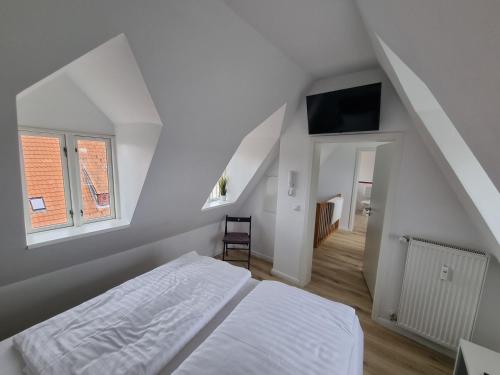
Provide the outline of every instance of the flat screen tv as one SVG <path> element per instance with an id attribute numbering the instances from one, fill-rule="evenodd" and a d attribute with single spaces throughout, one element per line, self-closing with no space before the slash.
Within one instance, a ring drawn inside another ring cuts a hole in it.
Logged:
<path id="1" fill-rule="evenodd" d="M 318 134 L 371 131 L 379 130 L 379 125 L 381 94 L 381 83 L 367 85 L 330 92 L 307 96 L 307 109 L 309 134 Z"/>

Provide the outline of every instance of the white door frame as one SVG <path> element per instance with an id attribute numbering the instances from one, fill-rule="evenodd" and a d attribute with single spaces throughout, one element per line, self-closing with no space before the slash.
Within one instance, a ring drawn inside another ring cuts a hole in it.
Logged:
<path id="1" fill-rule="evenodd" d="M 320 145 L 324 143 L 352 143 L 375 142 L 395 143 L 396 147 L 392 169 L 388 186 L 388 195 L 383 222 L 381 248 L 378 265 L 379 269 L 383 262 L 385 242 L 389 240 L 389 236 L 387 230 L 392 214 L 391 208 L 394 197 L 393 191 L 399 175 L 399 163 L 401 159 L 403 134 L 402 132 L 379 132 L 375 133 L 312 136 L 310 137 L 313 147 L 313 152 L 312 165 L 308 187 L 309 199 L 306 205 L 305 210 L 306 225 L 300 264 L 301 285 L 305 285 L 310 281 L 313 257 L 313 249 L 314 227 L 317 193 L 317 189 L 320 165 Z M 377 280 L 373 300 L 372 318 L 376 316 L 379 307 L 377 290 L 379 285 L 377 276 Z M 384 272 L 378 272 L 378 276 Z"/>
<path id="2" fill-rule="evenodd" d="M 360 163 L 360 156 L 362 152 L 367 151 L 376 151 L 376 147 L 359 147 L 356 149 L 355 162 L 355 168 L 354 172 L 352 189 L 349 216 L 348 229 L 353 232 L 354 228 L 354 223 L 356 211 L 356 207 L 358 190 L 358 182 L 359 178 L 358 178 Z M 380 142 L 381 145 L 385 142 Z"/>

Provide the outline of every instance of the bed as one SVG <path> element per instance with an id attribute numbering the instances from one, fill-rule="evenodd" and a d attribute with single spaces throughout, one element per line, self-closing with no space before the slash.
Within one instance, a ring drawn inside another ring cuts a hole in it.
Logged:
<path id="1" fill-rule="evenodd" d="M 277 375 L 281 374 L 342 375 L 363 375 L 363 335 L 358 318 L 351 307 L 328 300 L 297 288 L 273 281 L 262 281 L 249 293 L 226 319 L 217 328 L 175 371 L 174 375 L 204 374 L 209 375 Z"/>
<path id="2" fill-rule="evenodd" d="M 314 311 L 324 305 L 331 316 L 343 312 L 350 316 L 351 321 L 348 335 L 338 334 L 343 331 L 331 332 L 338 337 L 337 353 L 342 359 L 342 367 L 331 369 L 330 374 L 362 374 L 363 336 L 356 316 L 350 308 L 280 283 L 259 282 L 251 278 L 247 270 L 219 261 L 191 253 L 127 282 L 99 296 L 0 343 L 0 371 L 3 375 L 76 373 L 83 374 L 169 374 L 175 371 L 179 374 L 197 374 L 196 367 L 205 364 L 203 373 L 225 373 L 212 361 L 205 361 L 204 356 L 223 340 L 230 354 L 231 340 L 221 339 L 221 331 L 245 332 L 235 329 L 234 322 L 241 323 L 249 329 L 247 320 L 260 321 L 253 311 L 259 310 L 271 315 L 297 297 Z M 294 316 L 283 316 L 281 321 L 270 322 L 263 319 L 258 329 L 267 330 L 269 324 L 278 327 Z M 324 356 L 315 357 L 308 351 L 303 366 L 317 366 Z M 249 353 L 245 359 L 249 363 L 262 362 L 261 353 Z M 290 305 L 287 309 L 299 315 L 309 313 Z M 258 345 L 272 345 L 272 338 L 267 336 Z M 320 340 L 320 348 L 327 351 L 331 348 Z M 152 313 L 145 318 L 143 310 L 151 309 Z M 314 326 L 302 327 L 303 334 Z M 224 361 L 225 365 L 234 367 L 235 363 Z M 106 305 L 110 300 L 117 310 Z M 318 367 L 331 365 L 330 360 Z M 272 298 L 277 293 L 285 298 Z M 234 355 L 231 360 L 238 361 L 238 355 Z M 297 346 L 292 350 L 302 350 Z M 343 346 L 349 350 L 342 351 Z M 129 308 L 135 304 L 137 308 Z"/>
<path id="3" fill-rule="evenodd" d="M 214 317 L 208 324 L 185 345 L 159 373 L 159 375 L 167 375 L 172 373 L 213 331 L 231 312 L 236 306 L 260 281 L 250 278 L 240 290 Z M 19 353 L 13 346 L 12 337 L 0 342 L 0 374 L 5 375 L 26 375 L 23 371 L 24 363 Z"/>

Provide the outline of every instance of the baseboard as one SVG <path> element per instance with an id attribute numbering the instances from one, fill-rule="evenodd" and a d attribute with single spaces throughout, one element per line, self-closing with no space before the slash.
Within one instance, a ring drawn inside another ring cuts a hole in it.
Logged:
<path id="1" fill-rule="evenodd" d="M 384 318 L 374 318 L 374 321 L 388 329 L 412 340 L 431 349 L 449 357 L 455 360 L 456 352 L 447 348 L 441 346 L 420 336 L 399 327 L 396 323 Z"/>
<path id="2" fill-rule="evenodd" d="M 273 257 L 269 256 L 265 254 L 263 254 L 259 252 L 255 251 L 252 250 L 252 256 L 256 256 L 254 257 L 264 260 L 268 262 L 273 263 Z"/>
<path id="3" fill-rule="evenodd" d="M 300 281 L 296 278 L 288 275 L 274 268 L 272 268 L 271 273 L 273 275 L 281 278 L 291 283 L 296 285 L 300 285 Z"/>

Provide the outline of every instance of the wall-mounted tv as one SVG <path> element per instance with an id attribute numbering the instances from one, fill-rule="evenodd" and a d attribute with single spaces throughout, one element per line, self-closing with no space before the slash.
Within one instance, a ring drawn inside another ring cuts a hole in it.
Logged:
<path id="1" fill-rule="evenodd" d="M 379 130 L 379 126 L 381 95 L 381 83 L 367 85 L 351 88 L 308 96 L 306 97 L 307 104 L 308 122 L 309 134 L 318 134 L 371 131 Z"/>

